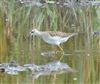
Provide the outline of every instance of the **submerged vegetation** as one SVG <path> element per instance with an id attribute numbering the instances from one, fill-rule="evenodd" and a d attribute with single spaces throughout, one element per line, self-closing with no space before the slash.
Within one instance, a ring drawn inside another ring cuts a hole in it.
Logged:
<path id="1" fill-rule="evenodd" d="M 12 60 L 16 60 L 19 64 L 24 64 L 28 63 L 33 64 L 45 64 L 49 62 L 54 61 L 54 59 L 49 57 L 42 57 L 40 54 L 44 52 L 52 52 L 57 47 L 46 44 L 38 38 L 33 38 L 33 40 L 29 38 L 29 32 L 34 28 L 38 28 L 36 29 L 47 31 L 45 30 L 57 31 L 61 31 L 71 33 L 75 32 L 78 33 L 78 36 L 69 40 L 69 41 L 64 44 L 63 43 L 63 48 L 66 54 L 64 56 L 64 60 L 63 58 L 62 62 L 66 63 L 78 71 L 76 74 L 69 75 L 71 74 L 63 74 L 57 75 L 57 79 L 54 80 L 53 83 L 58 84 L 99 84 L 100 82 L 100 54 L 99 49 L 100 51 L 100 32 L 99 34 L 100 28 L 100 8 L 99 4 L 94 5 L 94 1 L 91 6 L 90 2 L 87 1 L 89 0 L 57 0 L 53 1 L 45 0 L 34 0 L 0 0 L 0 63 L 3 63 L 8 62 Z M 31 84 L 33 81 L 28 77 L 30 76 L 23 73 L 20 75 L 16 77 L 10 77 L 13 81 L 9 81 L 9 75 L 5 76 L 5 75 L 0 73 L 0 80 L 1 84 L 17 84 L 21 83 L 22 84 L 26 81 L 26 83 L 24 84 Z M 37 84 L 50 84 L 53 79 L 50 74 L 50 76 L 45 77 L 41 77 L 34 82 Z M 56 59 L 61 54 L 56 54 L 58 55 L 54 58 Z M 25 81 L 24 82 L 20 82 L 20 78 Z M 98 3 L 100 3 L 99 0 L 94 0 Z M 82 6 L 78 5 L 82 3 Z M 5 80 L 2 78 L 6 77 Z M 72 79 L 75 77 L 77 79 Z M 16 83 L 13 82 L 16 80 Z M 25 77 L 24 79 L 22 78 Z"/>

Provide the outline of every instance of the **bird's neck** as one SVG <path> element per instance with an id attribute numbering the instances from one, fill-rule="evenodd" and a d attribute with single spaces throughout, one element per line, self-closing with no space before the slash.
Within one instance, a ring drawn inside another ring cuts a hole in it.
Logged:
<path id="1" fill-rule="evenodd" d="M 37 36 L 41 36 L 42 32 L 40 31 L 35 32 L 37 33 Z"/>
<path id="2" fill-rule="evenodd" d="M 48 41 L 51 37 L 47 32 L 41 32 L 41 36 L 40 36 L 44 41 Z"/>

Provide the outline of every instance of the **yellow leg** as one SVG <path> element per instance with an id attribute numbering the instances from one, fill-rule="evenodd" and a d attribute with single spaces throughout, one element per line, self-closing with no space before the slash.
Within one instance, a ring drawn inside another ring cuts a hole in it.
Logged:
<path id="1" fill-rule="evenodd" d="M 63 58 L 63 55 L 61 55 L 59 60 L 60 62 Z"/>
<path id="2" fill-rule="evenodd" d="M 64 52 L 61 46 L 60 45 L 58 46 L 63 53 L 60 58 L 59 60 L 62 60 L 63 58 Z"/>
<path id="3" fill-rule="evenodd" d="M 62 52 L 64 52 L 61 46 L 60 45 L 58 46 Z"/>
<path id="4" fill-rule="evenodd" d="M 56 74 L 52 75 L 54 76 L 52 83 L 52 84 L 56 84 L 56 80 L 57 78 Z"/>

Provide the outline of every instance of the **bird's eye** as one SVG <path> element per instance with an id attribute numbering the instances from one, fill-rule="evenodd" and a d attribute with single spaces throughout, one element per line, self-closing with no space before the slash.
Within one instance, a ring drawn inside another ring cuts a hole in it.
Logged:
<path id="1" fill-rule="evenodd" d="M 34 33 L 34 31 L 30 32 L 33 33 Z"/>

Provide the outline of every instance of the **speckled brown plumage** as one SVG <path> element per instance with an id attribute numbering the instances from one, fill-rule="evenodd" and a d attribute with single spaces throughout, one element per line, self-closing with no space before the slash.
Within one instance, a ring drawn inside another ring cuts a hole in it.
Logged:
<path id="1" fill-rule="evenodd" d="M 47 32 L 49 34 L 51 35 L 49 36 L 56 36 L 65 37 L 69 36 L 73 34 L 73 35 L 77 33 L 68 33 L 57 31 L 58 32 L 52 31 L 44 31 Z"/>

